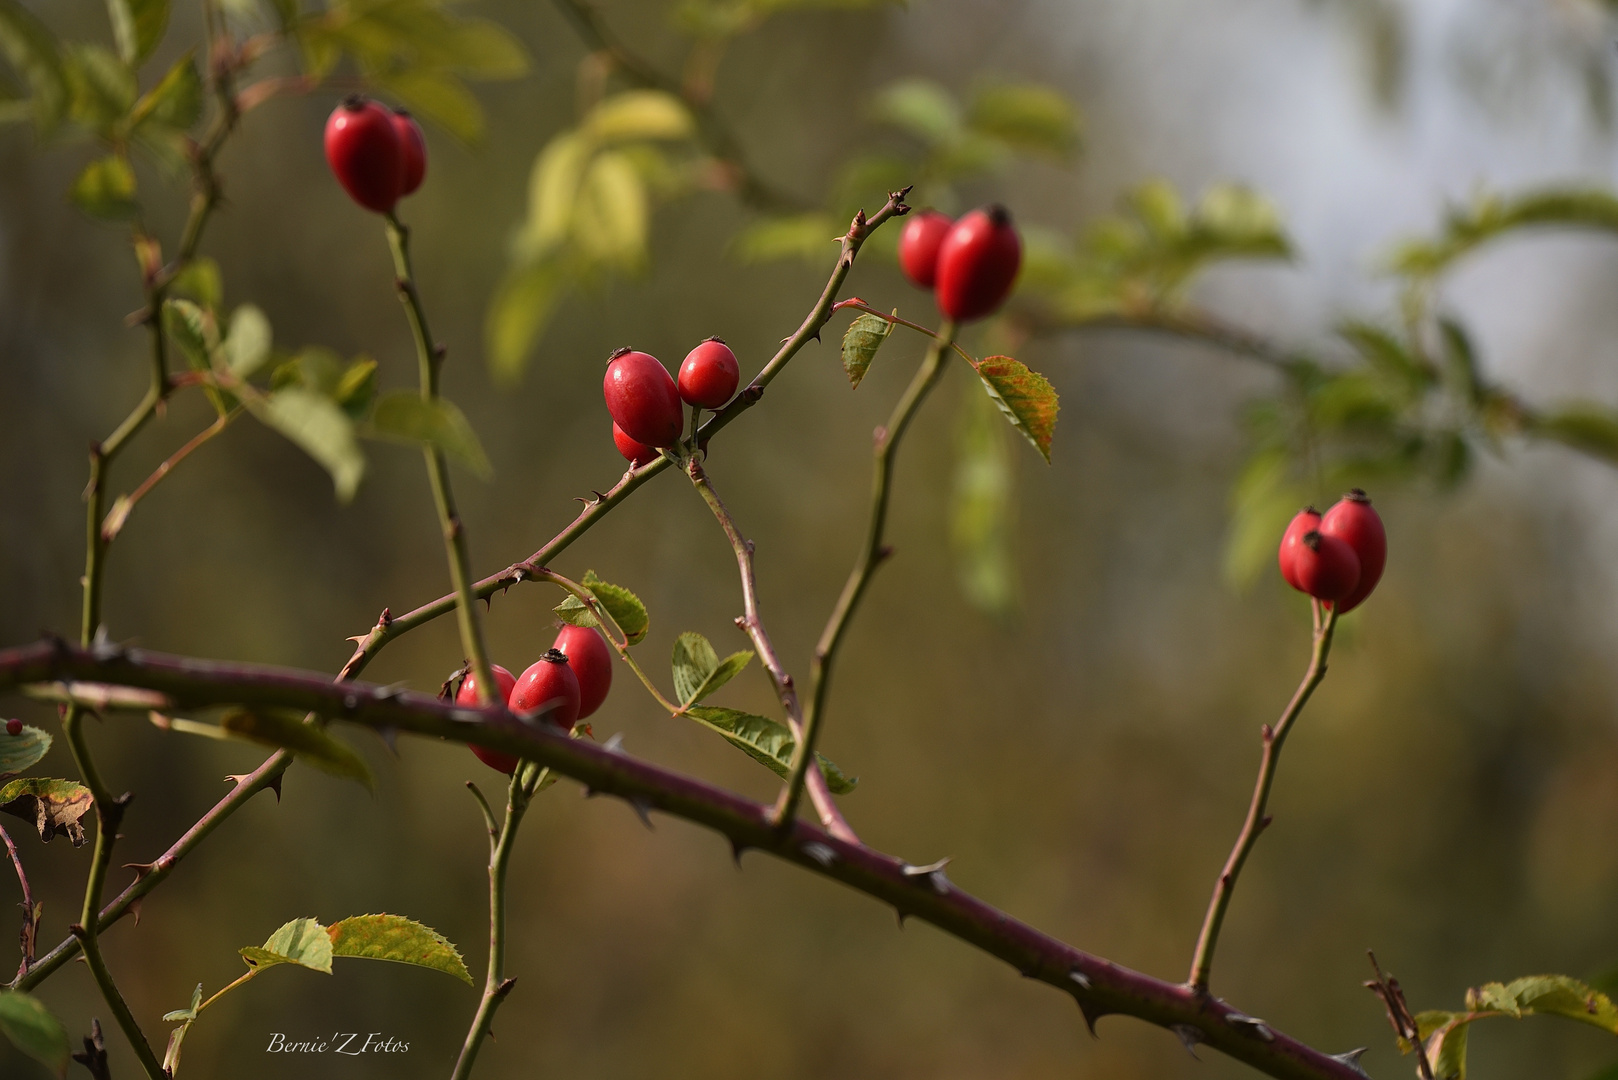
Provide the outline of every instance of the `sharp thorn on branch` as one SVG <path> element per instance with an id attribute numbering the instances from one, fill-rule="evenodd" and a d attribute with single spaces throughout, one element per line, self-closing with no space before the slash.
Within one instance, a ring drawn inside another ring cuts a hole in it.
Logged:
<path id="1" fill-rule="evenodd" d="M 1341 1054 L 1328 1055 L 1333 1059 L 1353 1070 L 1360 1075 L 1370 1080 L 1369 1076 L 1359 1061 L 1368 1050 L 1364 1046 Z"/>
<path id="2" fill-rule="evenodd" d="M 834 849 L 817 841 L 812 841 L 803 845 L 802 850 L 804 854 L 825 868 L 829 868 L 837 861 L 838 855 Z"/>
<path id="3" fill-rule="evenodd" d="M 1086 990 L 1090 990 L 1093 984 L 1089 978 L 1082 972 L 1077 969 L 1073 969 L 1069 974 L 1068 979 L 1081 989 Z"/>
<path id="4" fill-rule="evenodd" d="M 650 817 L 650 804 L 643 799 L 633 797 L 629 802 L 642 822 L 648 830 L 654 830 L 654 825 Z"/>
<path id="5" fill-rule="evenodd" d="M 1174 1024 L 1169 1028 L 1178 1038 L 1188 1054 L 1195 1060 L 1201 1061 L 1195 1052 L 1196 1045 L 1204 1041 L 1203 1032 L 1197 1027 L 1187 1024 Z"/>
<path id="6" fill-rule="evenodd" d="M 739 871 L 742 867 L 742 857 L 748 846 L 739 840 L 731 839 L 730 844 L 732 850 L 733 862 Z"/>

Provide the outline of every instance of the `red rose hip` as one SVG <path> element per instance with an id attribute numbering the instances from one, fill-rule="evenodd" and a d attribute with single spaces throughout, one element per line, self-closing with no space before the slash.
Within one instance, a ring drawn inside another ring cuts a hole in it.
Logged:
<path id="1" fill-rule="evenodd" d="M 545 719 L 565 731 L 570 731 L 579 717 L 581 698 L 579 681 L 572 670 L 567 656 L 553 647 L 527 669 L 517 681 L 509 702 L 509 709 L 520 714 L 531 713 L 543 707 L 551 707 Z"/>
<path id="2" fill-rule="evenodd" d="M 470 749 L 486 765 L 508 775 L 514 772 L 519 762 L 517 757 L 471 744 Z M 508 705 L 516 680 L 510 671 L 499 665 L 491 665 L 497 686 L 499 703 Z M 475 674 L 468 674 L 462 681 L 455 698 L 457 704 L 476 707 L 481 706 Z"/>
<path id="3" fill-rule="evenodd" d="M 636 467 L 642 466 L 660 456 L 658 449 L 637 441 L 626 434 L 613 422 L 613 442 L 623 457 Z"/>
<path id="4" fill-rule="evenodd" d="M 940 244 L 937 260 L 935 295 L 939 310 L 951 320 L 964 321 L 983 317 L 998 309 L 1010 293 L 1020 266 L 1021 254 L 1020 239 L 1005 208 L 995 205 L 968 213 L 953 225 Z"/>
<path id="5" fill-rule="evenodd" d="M 699 344 L 685 358 L 679 370 L 677 386 L 680 397 L 688 404 L 714 410 L 726 404 L 734 394 L 739 380 L 739 367 L 734 353 L 722 339 L 712 337 Z"/>
<path id="6" fill-rule="evenodd" d="M 608 696 L 612 680 L 612 651 L 600 633 L 595 628 L 565 625 L 561 629 L 552 647 L 565 655 L 579 685 L 580 697 L 579 719 L 583 719 L 595 713 Z"/>
<path id="7" fill-rule="evenodd" d="M 6 731 L 9 736 L 18 736 L 22 733 L 23 725 L 20 719 L 13 718 L 6 721 L 5 727 Z"/>
<path id="8" fill-rule="evenodd" d="M 1311 505 L 1298 512 L 1286 529 L 1281 540 L 1278 553 L 1279 568 L 1284 579 L 1292 588 L 1302 591 L 1302 586 L 1298 581 L 1295 565 L 1296 553 L 1304 535 L 1317 529 L 1322 517 Z"/>
<path id="9" fill-rule="evenodd" d="M 378 103 L 355 96 L 347 99 L 334 110 L 327 122 L 324 135 L 325 156 L 333 173 L 353 200 L 364 208 L 380 213 L 391 212 L 400 194 L 403 175 L 403 153 L 391 113 Z"/>
<path id="10" fill-rule="evenodd" d="M 624 434 L 637 442 L 656 448 L 672 447 L 679 441 L 683 428 L 681 400 L 674 380 L 660 361 L 648 354 L 625 348 L 611 354 L 604 380 L 604 399 L 615 424 Z"/>
<path id="11" fill-rule="evenodd" d="M 910 217 L 901 233 L 898 248 L 900 266 L 907 278 L 918 287 L 930 290 L 935 285 L 939 252 L 943 240 L 954 224 L 951 218 L 935 210 L 927 210 Z"/>
<path id="12" fill-rule="evenodd" d="M 427 154 L 422 130 L 411 114 L 403 110 L 395 110 L 390 118 L 400 143 L 401 165 L 400 197 L 411 195 L 421 186 L 427 169 Z"/>
<path id="13" fill-rule="evenodd" d="M 1294 555 L 1293 566 L 1300 590 L 1317 599 L 1327 602 L 1341 600 L 1354 590 L 1360 578 L 1359 559 L 1352 548 L 1343 540 L 1311 530 L 1302 537 Z"/>
<path id="14" fill-rule="evenodd" d="M 1360 563 L 1360 574 L 1357 586 L 1336 605 L 1340 614 L 1347 613 L 1364 601 L 1376 587 L 1385 569 L 1387 546 L 1385 527 L 1365 491 L 1355 488 L 1329 509 L 1320 521 L 1319 530 L 1322 535 L 1335 537 L 1345 542 L 1355 551 Z"/>

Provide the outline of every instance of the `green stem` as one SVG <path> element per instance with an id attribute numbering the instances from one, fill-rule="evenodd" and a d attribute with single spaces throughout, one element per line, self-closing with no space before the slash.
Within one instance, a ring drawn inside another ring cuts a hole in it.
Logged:
<path id="1" fill-rule="evenodd" d="M 76 924 L 71 929 L 79 937 L 86 961 L 115 1018 L 128 1039 L 149 1080 L 168 1080 L 168 1075 L 141 1031 L 106 967 L 95 936 L 84 925 Z"/>
<path id="2" fill-rule="evenodd" d="M 777 826 L 793 819 L 815 759 L 814 754 L 825 710 L 833 663 L 849 622 L 874 573 L 888 554 L 883 541 L 897 447 L 924 399 L 937 384 L 944 370 L 943 359 L 955 336 L 955 324 L 947 319 L 932 341 L 921 364 L 884 428 L 879 429 L 875 437 L 871 508 L 865 542 L 816 647 L 811 666 L 811 689 L 802 738 L 795 749 L 790 774 L 773 811 Z"/>
<path id="3" fill-rule="evenodd" d="M 1338 614 L 1330 609 L 1321 619 L 1319 602 L 1314 602 L 1317 626 L 1314 632 L 1311 659 L 1304 677 L 1275 726 L 1264 725 L 1261 735 L 1262 741 L 1261 765 L 1244 825 L 1215 885 L 1196 946 L 1187 985 L 1195 993 L 1207 993 L 1215 949 L 1237 879 L 1259 836 L 1270 823 L 1266 808 L 1281 750 L 1287 736 L 1316 688 L 1324 678 Z"/>
<path id="4" fill-rule="evenodd" d="M 497 835 L 492 827 L 492 817 L 480 793 L 474 788 L 490 828 L 489 894 L 490 900 L 489 960 L 484 991 L 452 1074 L 452 1080 L 468 1080 L 483 1039 L 490 1032 L 495 1013 L 514 986 L 515 979 L 505 977 L 505 925 L 507 900 L 506 893 L 509 861 L 517 830 L 537 784 L 539 768 L 525 761 L 512 775 L 508 790 L 508 800 L 503 821 Z"/>
<path id="5" fill-rule="evenodd" d="M 430 443 L 422 449 L 443 534 L 453 587 L 460 637 L 476 680 L 480 703 L 494 703 L 495 682 L 475 604 L 470 558 L 463 524 L 456 507 L 444 453 Z M 391 213 L 386 216 L 386 231 L 394 264 L 398 288 L 416 346 L 422 399 L 431 403 L 438 397 L 439 377 L 444 353 L 434 342 L 414 279 L 409 254 L 409 230 Z"/>

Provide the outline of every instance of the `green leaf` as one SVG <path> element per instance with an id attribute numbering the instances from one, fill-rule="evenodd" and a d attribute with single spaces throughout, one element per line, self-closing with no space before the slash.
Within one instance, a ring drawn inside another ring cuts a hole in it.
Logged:
<path id="1" fill-rule="evenodd" d="M 253 407 L 255 414 L 302 448 L 331 473 L 338 499 L 343 502 L 351 500 L 364 473 L 365 461 L 355 436 L 354 421 L 330 398 L 302 387 L 290 386 L 275 391 Z"/>
<path id="2" fill-rule="evenodd" d="M 223 289 L 222 278 L 217 262 L 210 257 L 200 256 L 190 261 L 174 279 L 170 287 L 170 293 L 190 297 L 203 307 L 211 311 L 219 309 L 223 302 Z"/>
<path id="3" fill-rule="evenodd" d="M 226 337 L 222 346 L 224 359 L 232 374 L 244 380 L 256 373 L 270 357 L 273 342 L 272 329 L 262 310 L 252 304 L 242 304 L 232 313 Z"/>
<path id="4" fill-rule="evenodd" d="M 808 213 L 797 215 L 762 218 L 747 225 L 732 241 L 732 250 L 737 258 L 744 262 L 764 262 L 788 258 L 823 259 L 831 253 L 831 241 L 838 239 L 836 226 L 829 215 L 821 213 Z"/>
<path id="5" fill-rule="evenodd" d="M 581 252 L 594 261 L 634 269 L 644 261 L 649 214 L 648 198 L 644 183 L 629 157 L 619 151 L 604 151 L 596 156 L 584 174 L 572 212 L 571 237 Z"/>
<path id="6" fill-rule="evenodd" d="M 752 651 L 739 651 L 720 661 L 711 643 L 701 633 L 685 632 L 678 636 L 673 647 L 672 658 L 673 678 L 677 699 L 682 707 L 696 703 L 716 691 L 742 671 L 755 655 Z"/>
<path id="7" fill-rule="evenodd" d="M 1469 1017 L 1464 1014 L 1460 1018 L 1454 1019 L 1440 1028 L 1428 1038 L 1425 1049 L 1436 1080 L 1465 1080 L 1468 1036 L 1470 1026 Z"/>
<path id="8" fill-rule="evenodd" d="M 158 124 L 181 131 L 188 129 L 200 119 L 203 105 L 204 88 L 192 53 L 187 53 L 172 66 L 160 82 L 138 100 L 131 112 L 131 122 L 137 125 L 149 120 Z"/>
<path id="9" fill-rule="evenodd" d="M 852 388 L 857 388 L 865 375 L 879 348 L 891 333 L 895 324 L 874 314 L 863 313 L 850 324 L 842 341 L 842 363 Z"/>
<path id="10" fill-rule="evenodd" d="M 1520 978 L 1508 984 L 1488 984 L 1477 991 L 1481 1008 L 1495 1008 L 1510 1012 L 1513 1006 L 1519 1012 L 1558 1016 L 1595 1026 L 1618 1035 L 1618 1008 L 1608 996 L 1595 990 L 1582 981 L 1561 975 L 1541 975 Z"/>
<path id="11" fill-rule="evenodd" d="M 38 999 L 20 991 L 0 990 L 0 1030 L 19 1051 L 50 1068 L 59 1075 L 65 1075 L 69 1062 L 69 1044 L 67 1032 L 61 1023 Z"/>
<path id="12" fill-rule="evenodd" d="M 397 915 L 379 914 L 349 917 L 327 928 L 333 957 L 355 957 L 397 962 L 440 971 L 471 985 L 473 981 L 458 949 L 438 932 L 418 922 Z"/>
<path id="13" fill-rule="evenodd" d="M 767 767 L 784 779 L 789 778 L 795 743 L 790 731 L 785 725 L 771 719 L 735 710 L 708 706 L 695 706 L 685 713 L 722 736 L 730 743 Z M 822 755 L 817 754 L 817 760 L 833 794 L 847 794 L 858 784 Z"/>
<path id="14" fill-rule="evenodd" d="M 873 112 L 876 119 L 906 131 L 929 145 L 944 143 L 957 139 L 961 135 L 962 123 L 959 107 L 948 91 L 935 82 L 920 78 L 899 81 L 888 85 L 878 93 L 873 103 Z"/>
<path id="15" fill-rule="evenodd" d="M 991 615 L 1006 615 L 1015 609 L 1020 589 L 1013 546 L 1015 532 L 1014 465 L 1007 443 L 1009 438 L 994 402 L 969 393 L 964 400 L 966 416 L 959 429 L 956 447 L 957 455 L 950 510 L 950 539 L 956 561 L 957 575 L 966 599 L 977 609 Z"/>
<path id="16" fill-rule="evenodd" d="M 373 791 L 375 784 L 370 768 L 356 751 L 318 726 L 304 722 L 301 718 L 279 712 L 236 709 L 225 714 L 220 721 L 219 728 L 233 735 L 265 745 L 288 750 L 315 767 L 336 776 L 354 780 Z"/>
<path id="17" fill-rule="evenodd" d="M 44 730 L 26 724 L 17 736 L 0 735 L 0 780 L 16 775 L 30 768 L 44 757 L 52 745 L 52 736 Z"/>
<path id="18" fill-rule="evenodd" d="M 371 428 L 380 436 L 426 444 L 461 462 L 485 480 L 492 476 L 492 467 L 475 433 L 459 408 L 443 397 L 425 401 L 417 392 L 400 390 L 385 394 L 377 404 L 371 419 Z"/>
<path id="19" fill-rule="evenodd" d="M 494 80 L 519 78 L 531 68 L 529 56 L 517 37 L 496 22 L 484 19 L 467 19 L 460 22 L 442 43 L 445 48 L 445 62 L 468 75 L 481 79 Z"/>
<path id="20" fill-rule="evenodd" d="M 17 0 L 0 0 L 0 48 L 10 65 L 24 77 L 31 91 L 31 102 L 37 131 L 43 136 L 56 128 L 67 111 L 69 95 L 65 66 L 55 38 L 47 27 Z"/>
<path id="21" fill-rule="evenodd" d="M 148 57 L 162 39 L 167 27 L 170 11 L 170 0 L 106 0 L 120 57 L 127 63 L 137 65 Z"/>
<path id="22" fill-rule="evenodd" d="M 377 85 L 401 99 L 412 111 L 435 122 L 464 142 L 474 143 L 480 140 L 484 131 L 484 113 L 478 101 L 459 80 L 444 72 L 431 69 L 415 68 L 375 77 Z"/>
<path id="23" fill-rule="evenodd" d="M 378 366 L 375 360 L 362 355 L 350 362 L 335 385 L 331 388 L 330 395 L 351 419 L 358 420 L 370 412 L 372 403 L 376 395 Z"/>
<path id="24" fill-rule="evenodd" d="M 1589 455 L 1611 462 L 1618 462 L 1618 414 L 1591 404 L 1578 403 L 1531 418 L 1526 427 L 1531 434 L 1558 442 Z"/>
<path id="25" fill-rule="evenodd" d="M 59 831 L 67 836 L 74 847 L 81 846 L 87 841 L 80 818 L 93 807 L 93 800 L 88 788 L 69 780 L 31 777 L 14 780 L 0 787 L 0 811 L 33 822 L 43 842 L 50 842 Z"/>
<path id="26" fill-rule="evenodd" d="M 486 316 L 485 335 L 491 370 L 497 381 L 507 385 L 516 384 L 525 369 L 530 351 L 546 327 L 557 305 L 570 283 L 560 260 L 551 259 L 510 271 L 500 284 Z"/>
<path id="27" fill-rule="evenodd" d="M 65 54 L 65 70 L 71 95 L 70 113 L 75 120 L 104 136 L 111 137 L 130 114 L 137 98 L 138 88 L 134 70 L 113 53 L 96 45 L 72 44 L 67 47 Z"/>
<path id="28" fill-rule="evenodd" d="M 200 982 L 194 990 L 190 1005 L 186 1009 L 170 1011 L 162 1016 L 164 1022 L 176 1022 L 192 1020 L 196 1018 L 202 999 L 203 986 Z"/>
<path id="29" fill-rule="evenodd" d="M 1488 242 L 1515 231 L 1531 228 L 1586 228 L 1618 233 L 1618 197 L 1600 189 L 1554 189 L 1533 192 L 1508 200 L 1497 195 L 1483 194 L 1468 207 L 1451 207 L 1437 238 L 1406 241 L 1396 247 L 1389 261 L 1392 272 L 1412 278 L 1430 278 L 1446 270 L 1454 262 Z"/>
<path id="30" fill-rule="evenodd" d="M 1051 460 L 1050 449 L 1059 407 L 1058 395 L 1047 379 L 1010 357 L 990 356 L 972 363 L 991 398 L 1014 427 L 1026 437 L 1042 455 L 1048 464 Z"/>
<path id="31" fill-rule="evenodd" d="M 528 215 L 517 241 L 518 251 L 534 259 L 545 255 L 564 242 L 572 230 L 574 208 L 585 171 L 594 152 L 591 142 L 576 132 L 565 132 L 552 139 L 537 156 L 530 174 L 528 193 Z"/>
<path id="32" fill-rule="evenodd" d="M 281 964 L 292 964 L 328 974 L 332 973 L 333 944 L 326 928 L 313 918 L 302 918 L 288 922 L 275 931 L 262 947 L 246 947 L 238 950 L 250 967 L 260 968 Z"/>
<path id="33" fill-rule="evenodd" d="M 1062 161 L 1070 158 L 1079 146 L 1079 125 L 1077 111 L 1071 102 L 1058 91 L 1042 85 L 1024 84 L 988 86 L 980 89 L 973 96 L 968 113 L 968 122 L 974 129 L 1018 149 L 1048 155 Z"/>
<path id="34" fill-rule="evenodd" d="M 598 602 L 624 633 L 629 645 L 637 644 L 645 638 L 649 627 L 649 616 L 644 605 L 636 595 L 628 589 L 602 581 L 592 570 L 587 570 L 581 584 L 592 593 Z M 584 603 L 575 596 L 570 595 L 554 609 L 557 615 L 570 625 L 592 627 L 598 623 Z"/>
<path id="35" fill-rule="evenodd" d="M 687 138 L 694 134 L 695 126 L 689 111 L 681 100 L 672 94 L 660 90 L 643 89 L 625 91 L 608 97 L 594 107 L 584 121 L 583 130 L 588 136 L 602 143 L 633 140 L 673 140 Z"/>
<path id="36" fill-rule="evenodd" d="M 81 172 L 70 190 L 70 197 L 76 206 L 92 216 L 109 220 L 120 220 L 133 217 L 140 208 L 135 200 L 136 184 L 135 177 L 127 160 L 116 155 L 109 155 L 95 160 Z"/>

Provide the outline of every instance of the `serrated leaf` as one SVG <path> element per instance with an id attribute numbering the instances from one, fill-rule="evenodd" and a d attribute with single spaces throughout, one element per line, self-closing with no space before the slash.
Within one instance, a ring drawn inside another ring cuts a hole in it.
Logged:
<path id="1" fill-rule="evenodd" d="M 491 371 L 498 382 L 508 385 L 516 383 L 525 369 L 532 347 L 544 331 L 557 304 L 570 283 L 560 260 L 548 259 L 510 271 L 500 284 L 486 316 L 485 335 Z"/>
<path id="2" fill-rule="evenodd" d="M 689 111 L 681 100 L 672 94 L 660 90 L 643 89 L 625 91 L 603 99 L 586 117 L 582 128 L 587 135 L 602 143 L 631 140 L 674 140 L 688 137 L 694 133 L 695 127 Z"/>
<path id="3" fill-rule="evenodd" d="M 708 706 L 695 706 L 685 713 L 718 733 L 733 745 L 784 779 L 789 778 L 795 743 L 789 728 L 775 720 L 735 710 Z M 822 755 L 817 754 L 817 759 L 831 791 L 835 794 L 847 794 L 858 784 Z"/>
<path id="4" fill-rule="evenodd" d="M 163 37 L 167 27 L 170 11 L 170 0 L 106 0 L 120 57 L 127 63 L 138 64 L 149 56 Z"/>
<path id="5" fill-rule="evenodd" d="M 674 644 L 671 659 L 676 697 L 682 707 L 698 702 L 716 691 L 742 671 L 756 654 L 750 651 L 742 651 L 732 654 L 721 661 L 710 642 L 701 633 L 685 632 L 678 636 Z"/>
<path id="6" fill-rule="evenodd" d="M 220 721 L 219 727 L 230 734 L 269 746 L 288 750 L 308 763 L 330 774 L 356 781 L 373 791 L 375 783 L 369 766 L 355 750 L 317 726 L 306 723 L 300 718 L 276 712 L 236 709 L 225 714 Z"/>
<path id="7" fill-rule="evenodd" d="M 459 408 L 445 398 L 423 399 L 418 392 L 401 390 L 388 393 L 378 401 L 370 421 L 373 432 L 384 437 L 426 444 L 459 461 L 485 480 L 492 475 L 492 467 L 473 429 Z"/>
<path id="8" fill-rule="evenodd" d="M 1050 448 L 1059 407 L 1058 396 L 1048 380 L 1014 359 L 1003 356 L 990 356 L 972 363 L 991 398 L 1014 427 L 1029 440 L 1049 464 L 1051 460 Z"/>
<path id="9" fill-rule="evenodd" d="M 44 730 L 25 724 L 17 736 L 0 735 L 0 780 L 17 775 L 30 768 L 45 756 L 53 742 L 52 736 Z"/>
<path id="10" fill-rule="evenodd" d="M 52 1069 L 59 1075 L 65 1075 L 69 1062 L 69 1043 L 66 1029 L 44 1004 L 25 992 L 0 989 L 0 1031 L 20 1052 Z"/>
<path id="11" fill-rule="evenodd" d="M 649 627 L 649 616 L 644 605 L 636 595 L 628 589 L 602 581 L 592 570 L 587 570 L 581 584 L 593 594 L 598 602 L 625 633 L 628 645 L 637 644 L 645 638 Z M 570 625 L 592 627 L 597 626 L 597 621 L 584 603 L 575 596 L 570 595 L 554 609 L 556 614 Z"/>
<path id="12" fill-rule="evenodd" d="M 292 964 L 328 974 L 332 973 L 333 944 L 326 928 L 313 918 L 302 918 L 288 922 L 275 931 L 262 947 L 246 947 L 238 950 L 250 967 L 260 968 L 281 964 Z"/>
<path id="13" fill-rule="evenodd" d="M 200 982 L 194 990 L 190 1005 L 185 1009 L 171 1011 L 163 1015 L 162 1019 L 166 1022 L 176 1022 L 192 1020 L 196 1018 L 202 999 L 203 987 Z"/>
<path id="14" fill-rule="evenodd" d="M 294 385 L 275 391 L 253 406 L 254 413 L 303 449 L 331 474 L 338 499 L 343 502 L 351 501 L 365 470 L 365 460 L 356 438 L 353 421 L 331 398 Z"/>
<path id="15" fill-rule="evenodd" d="M 136 185 L 135 177 L 128 161 L 116 155 L 109 155 L 91 162 L 79 175 L 70 190 L 70 198 L 75 205 L 90 215 L 107 220 L 121 220 L 134 216 L 139 208 L 135 199 Z"/>
<path id="16" fill-rule="evenodd" d="M 149 121 L 180 131 L 188 129 L 200 119 L 203 106 L 204 88 L 192 53 L 187 53 L 172 66 L 160 82 L 138 100 L 130 114 L 131 123 L 137 125 Z"/>
<path id="17" fill-rule="evenodd" d="M 70 780 L 29 777 L 14 780 L 0 787 L 0 810 L 33 823 L 43 842 L 50 842 L 59 831 L 67 836 L 74 847 L 82 846 L 87 840 L 80 819 L 93 807 L 93 798 L 87 788 Z"/>
<path id="18" fill-rule="evenodd" d="M 244 380 L 256 373 L 270 357 L 273 341 L 271 325 L 262 310 L 252 304 L 242 304 L 232 313 L 226 337 L 222 345 L 224 359 L 232 374 Z"/>
<path id="19" fill-rule="evenodd" d="M 1069 159 L 1079 146 L 1079 126 L 1077 110 L 1065 96 L 1050 87 L 1033 84 L 987 86 L 974 93 L 968 112 L 968 123 L 976 130 L 1022 150 L 1046 154 L 1061 160 Z"/>
<path id="20" fill-rule="evenodd" d="M 473 981 L 458 949 L 442 935 L 421 923 L 397 915 L 379 914 L 356 916 L 342 920 L 328 928 L 333 956 L 364 958 L 403 963 L 443 972 L 471 985 Z"/>
<path id="21" fill-rule="evenodd" d="M 850 324 L 842 340 L 842 363 L 852 388 L 857 388 L 882 344 L 892 332 L 894 323 L 870 313 L 863 313 Z"/>
<path id="22" fill-rule="evenodd" d="M 17 0 L 0 0 L 0 48 L 10 65 L 23 76 L 30 88 L 32 109 L 37 131 L 43 135 L 55 129 L 67 111 L 69 92 L 64 63 L 54 35 L 44 24 Z"/>

